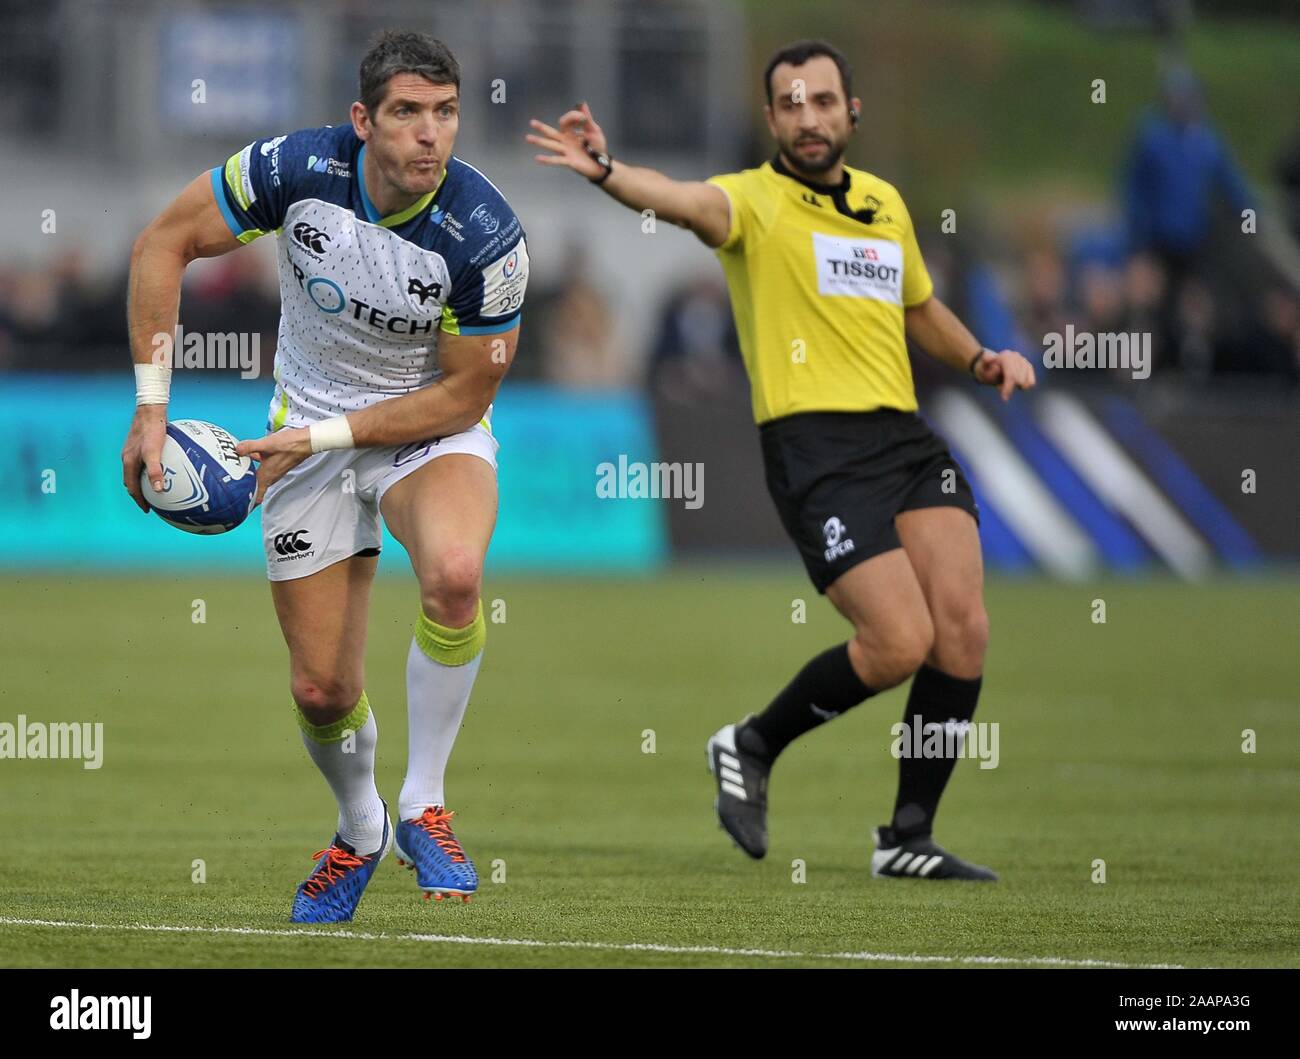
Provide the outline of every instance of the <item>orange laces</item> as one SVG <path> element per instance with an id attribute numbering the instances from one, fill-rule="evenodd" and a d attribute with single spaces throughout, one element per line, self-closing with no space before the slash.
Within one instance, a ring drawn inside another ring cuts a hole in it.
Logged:
<path id="1" fill-rule="evenodd" d="M 466 858 L 462 848 L 452 832 L 449 821 L 456 814 L 444 810 L 442 806 L 427 807 L 420 818 L 414 822 L 430 835 L 453 862 L 464 863 Z"/>
<path id="2" fill-rule="evenodd" d="M 341 880 L 347 871 L 362 866 L 365 861 L 336 845 L 327 848 L 312 855 L 314 860 L 324 857 L 325 859 L 304 885 L 304 893 L 314 898 L 320 895 L 328 886 Z"/>

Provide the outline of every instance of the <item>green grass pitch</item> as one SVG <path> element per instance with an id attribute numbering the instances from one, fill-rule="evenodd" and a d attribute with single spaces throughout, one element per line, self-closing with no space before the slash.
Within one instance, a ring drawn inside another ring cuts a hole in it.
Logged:
<path id="1" fill-rule="evenodd" d="M 26 966 L 847 966 L 1074 961 L 1211 966 L 1300 965 L 1294 881 L 1300 876 L 1295 814 L 1300 798 L 1300 708 L 1295 684 L 1300 597 L 1295 580 L 1086 583 L 992 580 L 987 595 L 994 634 L 977 721 L 1000 723 L 1000 765 L 991 771 L 960 761 L 937 821 L 936 839 L 1004 876 L 993 886 L 870 879 L 869 828 L 889 817 L 896 776 L 888 728 L 903 715 L 905 687 L 875 699 L 793 745 L 772 774 L 769 857 L 752 863 L 716 827 L 703 743 L 718 725 L 761 707 L 809 656 L 844 636 L 845 627 L 791 565 L 756 569 L 688 567 L 648 579 L 613 580 L 488 578 L 484 600 L 507 620 L 489 626 L 488 653 L 449 772 L 449 796 L 462 840 L 484 879 L 472 904 L 422 902 L 410 874 L 385 860 L 349 926 L 298 929 L 286 921 L 293 891 L 334 829 L 334 804 L 300 744 L 289 706 L 286 656 L 264 582 L 254 579 L 10 575 L 0 589 L 0 721 L 103 721 L 104 765 L 92 771 L 71 760 L 0 760 L 0 964 Z M 371 619 L 367 687 L 380 727 L 379 790 L 395 802 L 405 760 L 404 661 L 417 599 L 411 579 L 377 581 Z M 807 601 L 807 623 L 792 622 L 795 599 Z M 1091 621 L 1096 598 L 1106 600 L 1106 624 Z M 1256 753 L 1243 753 L 1243 729 L 1255 731 Z M 196 599 L 207 608 L 204 624 L 190 620 Z M 1106 882 L 1093 882 L 1095 860 L 1105 861 Z"/>

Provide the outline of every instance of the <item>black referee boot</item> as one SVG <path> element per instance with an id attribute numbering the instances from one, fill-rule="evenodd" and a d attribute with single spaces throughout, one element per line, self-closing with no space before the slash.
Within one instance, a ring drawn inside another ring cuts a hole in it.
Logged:
<path id="1" fill-rule="evenodd" d="M 740 849 L 755 860 L 765 857 L 768 844 L 766 821 L 768 780 L 773 762 L 763 754 L 765 747 L 756 732 L 744 730 L 748 717 L 739 724 L 726 724 L 707 741 L 708 764 L 717 786 L 715 808 L 721 825 Z"/>
<path id="2" fill-rule="evenodd" d="M 876 848 L 871 857 L 871 873 L 873 877 L 944 879 L 955 879 L 973 881 L 995 881 L 999 878 L 991 869 L 966 862 L 936 845 L 929 835 L 901 838 L 888 826 L 881 826 L 873 831 Z"/>

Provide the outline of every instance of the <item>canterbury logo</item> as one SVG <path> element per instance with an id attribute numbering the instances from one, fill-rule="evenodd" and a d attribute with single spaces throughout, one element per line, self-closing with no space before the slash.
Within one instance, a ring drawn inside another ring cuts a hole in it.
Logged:
<path id="1" fill-rule="evenodd" d="M 300 222 L 294 225 L 292 232 L 293 239 L 301 245 L 318 254 L 323 254 L 325 250 L 325 243 L 330 242 L 330 236 L 326 233 L 309 225 L 305 222 Z"/>
<path id="2" fill-rule="evenodd" d="M 312 546 L 310 540 L 306 539 L 307 530 L 299 530 L 293 532 L 276 535 L 273 542 L 273 548 L 280 556 L 289 556 L 309 550 Z"/>

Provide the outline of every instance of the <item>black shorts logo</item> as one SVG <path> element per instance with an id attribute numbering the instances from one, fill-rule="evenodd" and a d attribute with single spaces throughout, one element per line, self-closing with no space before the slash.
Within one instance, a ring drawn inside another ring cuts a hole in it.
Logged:
<path id="1" fill-rule="evenodd" d="M 826 544 L 826 548 L 824 553 L 825 561 L 830 562 L 853 551 L 855 546 L 853 541 L 846 536 L 848 527 L 837 517 L 831 516 L 824 524 L 822 528 Z"/>

